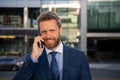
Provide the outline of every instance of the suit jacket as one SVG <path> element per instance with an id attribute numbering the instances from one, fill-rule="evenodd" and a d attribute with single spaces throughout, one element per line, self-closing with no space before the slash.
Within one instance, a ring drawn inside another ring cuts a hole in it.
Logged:
<path id="1" fill-rule="evenodd" d="M 84 52 L 77 50 L 68 46 L 64 45 L 63 48 L 63 71 L 62 80 L 91 80 L 91 78 L 89 66 L 85 55 Z M 17 73 L 13 79 L 14 80 L 52 80 L 51 74 L 50 72 L 49 65 L 46 52 L 44 48 L 43 54 L 39 57 L 38 62 L 39 63 L 33 63 L 31 59 L 30 55 L 27 56 L 21 68 Z"/>

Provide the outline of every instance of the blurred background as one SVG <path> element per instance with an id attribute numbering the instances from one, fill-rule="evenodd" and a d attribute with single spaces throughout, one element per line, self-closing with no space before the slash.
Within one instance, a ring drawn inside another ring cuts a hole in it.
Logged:
<path id="1" fill-rule="evenodd" d="M 84 51 L 89 62 L 93 79 L 94 80 L 120 80 L 120 68 L 120 0 L 0 0 L 0 70 L 1 68 L 0 75 L 0 80 L 11 80 L 14 75 L 19 69 L 23 62 L 24 57 L 27 53 L 31 52 L 33 40 L 34 37 L 38 35 L 37 17 L 38 17 L 40 13 L 47 10 L 56 12 L 60 17 L 62 21 L 63 32 L 62 33 L 62 41 L 66 44 L 73 47 Z M 9 71 L 7 70 L 3 71 L 3 65 L 5 69 L 9 69 Z"/>

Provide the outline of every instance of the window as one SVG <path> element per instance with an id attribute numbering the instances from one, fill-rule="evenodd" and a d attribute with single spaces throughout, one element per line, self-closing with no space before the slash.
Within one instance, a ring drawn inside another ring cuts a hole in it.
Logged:
<path id="1" fill-rule="evenodd" d="M 96 32 L 102 31 L 106 31 L 104 32 L 108 31 L 111 32 L 115 31 L 120 32 L 120 26 L 119 28 L 120 22 L 120 14 L 119 16 L 120 12 L 120 1 L 118 0 L 108 0 L 110 1 L 106 0 L 105 1 L 103 0 L 93 0 L 95 1 L 91 0 L 88 0 L 88 10 L 87 8 L 88 14 L 88 31 L 93 30 L 98 31 Z"/>

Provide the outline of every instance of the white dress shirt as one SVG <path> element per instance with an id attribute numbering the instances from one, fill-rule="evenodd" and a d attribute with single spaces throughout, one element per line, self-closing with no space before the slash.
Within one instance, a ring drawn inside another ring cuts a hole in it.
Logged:
<path id="1" fill-rule="evenodd" d="M 59 70 L 59 72 L 60 80 L 62 80 L 63 68 L 63 45 L 61 41 L 60 40 L 60 44 L 55 51 L 56 53 L 57 51 L 56 57 L 55 55 L 56 58 Z M 49 65 L 49 67 L 52 60 L 52 58 L 51 54 L 48 53 L 53 52 L 45 47 L 46 52 L 47 54 Z"/>

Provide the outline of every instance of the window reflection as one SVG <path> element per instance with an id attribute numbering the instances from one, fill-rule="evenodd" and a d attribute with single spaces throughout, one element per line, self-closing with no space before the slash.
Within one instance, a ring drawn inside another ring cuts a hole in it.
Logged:
<path id="1" fill-rule="evenodd" d="M 120 22 L 120 10 L 119 12 L 120 8 L 120 1 L 118 0 L 88 0 L 88 31 L 92 30 L 99 31 L 112 31 L 110 32 L 114 31 L 118 31 L 119 32 L 120 30 L 120 26 L 119 28 Z"/>
<path id="2" fill-rule="evenodd" d="M 21 8 L 16 8 L 18 9 L 12 8 L 0 8 L 0 27 L 15 27 L 13 28 L 19 27 L 23 27 L 23 9 Z"/>
<path id="3" fill-rule="evenodd" d="M 29 15 L 28 20 L 28 27 L 33 28 L 38 28 L 37 23 L 37 17 L 39 16 L 40 12 L 40 8 L 29 8 L 28 13 L 29 11 L 28 17 Z"/>

